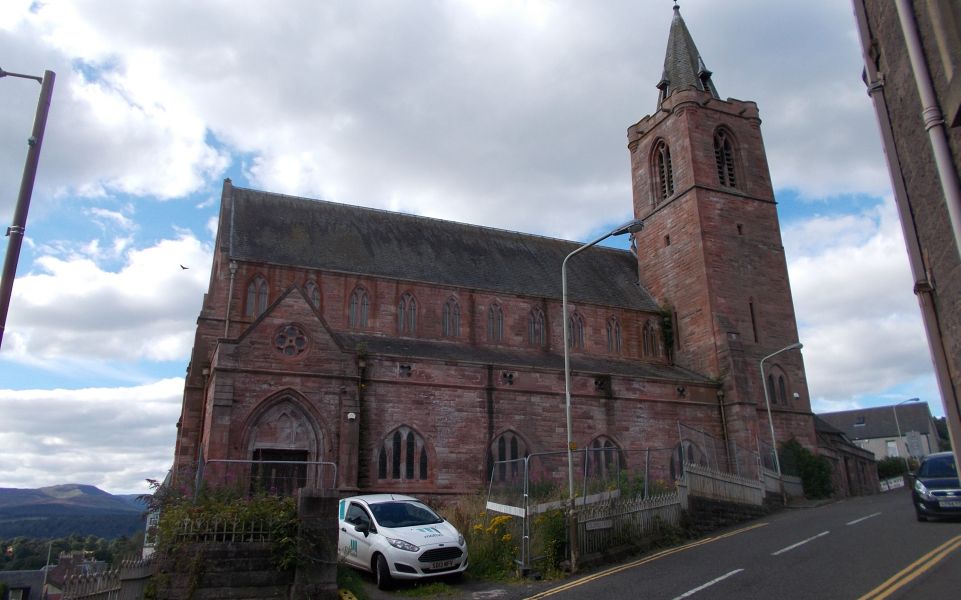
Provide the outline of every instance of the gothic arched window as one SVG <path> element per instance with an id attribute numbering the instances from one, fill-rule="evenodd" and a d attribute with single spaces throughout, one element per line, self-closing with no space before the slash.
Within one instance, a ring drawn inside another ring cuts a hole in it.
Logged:
<path id="1" fill-rule="evenodd" d="M 622 453 L 618 445 L 605 435 L 600 435 L 593 440 L 588 448 L 588 456 L 587 465 L 589 477 L 604 479 L 615 477 L 623 467 Z"/>
<path id="2" fill-rule="evenodd" d="M 397 323 L 398 333 L 402 334 L 413 335 L 416 330 L 416 324 L 417 304 L 415 299 L 412 294 L 408 292 L 403 295 L 398 302 L 397 313 Z"/>
<path id="3" fill-rule="evenodd" d="M 531 346 L 544 346 L 546 342 L 545 322 L 544 313 L 540 308 L 535 307 L 530 311 L 529 320 L 528 341 Z"/>
<path id="4" fill-rule="evenodd" d="M 453 296 L 448 299 L 443 308 L 442 317 L 442 334 L 446 337 L 460 337 L 460 311 L 459 304 Z"/>
<path id="5" fill-rule="evenodd" d="M 658 342 L 656 326 L 651 321 L 647 321 L 642 328 L 642 347 L 643 355 L 649 357 L 660 356 L 660 350 Z"/>
<path id="6" fill-rule="evenodd" d="M 530 454 L 526 443 L 515 431 L 505 431 L 496 437 L 492 442 L 489 449 L 489 455 L 490 463 L 498 480 L 502 481 L 524 475 L 522 460 Z"/>
<path id="7" fill-rule="evenodd" d="M 383 441 L 377 453 L 378 479 L 408 480 L 427 480 L 429 474 L 428 469 L 429 461 L 424 438 L 408 426 L 401 426 L 388 435 Z"/>
<path id="8" fill-rule="evenodd" d="M 245 314 L 250 317 L 257 317 L 264 313 L 267 307 L 269 291 L 267 283 L 265 279 L 258 275 L 249 284 L 247 290 L 247 297 Z"/>
<path id="9" fill-rule="evenodd" d="M 774 377 L 771 373 L 767 375 L 767 380 L 768 396 L 772 404 L 777 404 L 777 397 L 775 391 L 775 382 Z"/>
<path id="10" fill-rule="evenodd" d="M 504 326 L 504 322 L 503 309 L 499 303 L 493 302 L 490 306 L 488 312 L 488 340 L 492 342 L 501 342 L 503 338 Z"/>
<path id="11" fill-rule="evenodd" d="M 785 377 L 782 375 L 778 375 L 778 391 L 779 401 L 783 404 L 787 404 L 787 398 Z"/>
<path id="12" fill-rule="evenodd" d="M 353 291 L 350 298 L 348 308 L 348 326 L 352 328 L 364 328 L 368 326 L 369 314 L 369 299 L 366 290 L 362 287 L 358 286 Z"/>
<path id="13" fill-rule="evenodd" d="M 571 314 L 569 321 L 569 347 L 572 348 L 583 349 L 584 347 L 585 333 L 584 335 L 585 325 L 583 317 L 579 313 L 575 312 Z"/>
<path id="14" fill-rule="evenodd" d="M 308 280 L 305 285 L 305 293 L 310 303 L 314 308 L 319 309 L 321 299 L 320 290 L 314 280 Z"/>
<path id="15" fill-rule="evenodd" d="M 717 172 L 720 185 L 728 187 L 737 187 L 737 181 L 735 171 L 735 159 L 734 146 L 730 134 L 727 130 L 720 128 L 715 132 L 714 139 L 714 148 Z"/>
<path id="16" fill-rule="evenodd" d="M 608 352 L 615 353 L 620 353 L 621 349 L 621 328 L 619 322 L 616 317 L 611 317 L 607 322 L 607 344 Z"/>
<path id="17" fill-rule="evenodd" d="M 674 191 L 673 170 L 671 160 L 670 150 L 665 141 L 661 140 L 655 145 L 654 154 L 654 165 L 655 173 L 657 202 L 660 203 L 673 195 Z"/>

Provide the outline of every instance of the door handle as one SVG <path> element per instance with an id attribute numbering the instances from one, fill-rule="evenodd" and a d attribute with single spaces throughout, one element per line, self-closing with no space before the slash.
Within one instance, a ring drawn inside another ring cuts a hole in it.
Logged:
<path id="1" fill-rule="evenodd" d="M 347 531 L 346 528 L 342 527 L 341 530 L 342 532 L 346 532 Z"/>

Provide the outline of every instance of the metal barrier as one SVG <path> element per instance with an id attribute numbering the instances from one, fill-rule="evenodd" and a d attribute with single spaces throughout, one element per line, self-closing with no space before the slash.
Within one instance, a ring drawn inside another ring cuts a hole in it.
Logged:
<path id="1" fill-rule="evenodd" d="M 517 563 L 522 572 L 529 571 L 535 562 L 543 558 L 539 553 L 547 540 L 542 539 L 542 534 L 533 523 L 536 517 L 552 510 L 569 511 L 570 505 L 567 459 L 567 451 L 532 454 L 524 458 L 494 462 L 491 472 L 487 504 L 487 510 L 513 516 L 516 529 L 513 533 L 520 541 Z M 573 482 L 575 506 L 579 509 L 611 501 L 635 501 L 658 497 L 675 492 L 672 476 L 675 449 L 663 448 L 628 451 L 609 446 L 576 450 L 571 455 L 575 477 Z"/>
<path id="2" fill-rule="evenodd" d="M 264 493 L 271 495 L 292 495 L 297 489 L 308 488 L 324 490 L 335 489 L 337 484 L 337 467 L 335 463 L 326 461 L 264 461 L 229 459 L 207 459 L 199 464 L 195 494 L 199 493 L 202 485 L 217 487 L 233 487 L 247 494 Z"/>

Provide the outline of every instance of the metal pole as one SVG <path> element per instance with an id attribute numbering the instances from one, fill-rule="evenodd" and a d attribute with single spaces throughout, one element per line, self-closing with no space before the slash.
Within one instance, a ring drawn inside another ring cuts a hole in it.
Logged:
<path id="1" fill-rule="evenodd" d="M 786 496 L 784 489 L 783 476 L 781 470 L 779 458 L 777 451 L 775 431 L 770 403 L 769 392 L 764 370 L 764 362 L 769 359 L 785 351 L 796 349 L 800 350 L 804 346 L 798 342 L 785 347 L 760 359 L 760 368 L 762 387 L 764 391 L 765 403 L 767 411 L 772 443 L 775 466 L 782 498 L 782 502 L 786 504 Z"/>
<path id="2" fill-rule="evenodd" d="M 650 454 L 650 448 L 648 447 L 645 454 L 645 464 L 644 487 L 644 499 L 648 499 L 649 485 L 649 476 Z"/>
<path id="3" fill-rule="evenodd" d="M 639 219 L 634 219 L 578 248 L 566 256 L 562 263 L 562 309 L 564 352 L 565 413 L 566 421 L 567 452 L 570 514 L 569 519 L 571 572 L 576 571 L 576 541 L 575 504 L 573 470 L 573 455 L 571 404 L 571 381 L 569 349 L 570 343 L 566 266 L 569 259 L 581 252 L 612 236 L 638 232 L 643 228 L 643 221 Z"/>
<path id="4" fill-rule="evenodd" d="M 775 466 L 778 476 L 781 477 L 781 471 L 779 459 L 777 452 L 776 438 L 770 402 L 768 386 L 764 370 L 764 362 L 772 357 L 789 350 L 800 349 L 804 346 L 800 343 L 794 343 L 764 357 L 760 360 L 760 367 L 762 387 L 763 388 L 770 430 L 774 452 Z"/>
<path id="5" fill-rule="evenodd" d="M 12 225 L 6 230 L 9 238 L 0 284 L 0 345 L 1 347 L 16 272 L 38 165 L 41 148 L 55 79 L 55 72 L 47 70 L 42 78 L 7 72 L 0 69 L 0 77 L 10 76 L 37 80 L 41 82 L 41 87 L 32 134 L 28 141 L 28 150 Z"/>
<path id="6" fill-rule="evenodd" d="M 908 450 L 906 441 L 904 441 L 899 423 L 897 412 L 897 407 L 908 402 L 919 401 L 921 398 L 913 398 L 898 403 L 892 407 L 898 435 L 898 442 L 896 442 L 896 447 L 900 453 L 900 443 L 904 442 L 905 451 L 904 460 L 906 468 L 906 476 L 910 471 L 910 465 L 908 461 Z"/>

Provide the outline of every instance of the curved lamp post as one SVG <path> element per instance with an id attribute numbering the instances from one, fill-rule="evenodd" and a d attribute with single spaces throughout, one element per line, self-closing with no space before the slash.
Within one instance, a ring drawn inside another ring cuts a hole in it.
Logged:
<path id="1" fill-rule="evenodd" d="M 38 165 L 40 152 L 56 74 L 48 70 L 40 77 L 9 72 L 0 69 L 0 78 L 11 77 L 35 80 L 41 84 L 41 90 L 31 137 L 28 140 L 28 151 L 12 225 L 6 229 L 10 239 L 7 247 L 0 284 L 0 345 L 2 341 L 15 276 L 25 229 L 28 211 Z"/>
<path id="2" fill-rule="evenodd" d="M 897 413 L 897 407 L 903 404 L 910 402 L 920 401 L 920 398 L 912 398 L 898 403 L 892 407 L 898 436 L 898 443 L 903 442 L 905 446 L 905 451 L 904 460 L 906 468 L 906 474 L 910 472 L 910 465 L 908 459 L 909 449 L 908 451 L 906 440 L 903 439 Z"/>
<path id="3" fill-rule="evenodd" d="M 567 445 L 567 454 L 570 512 L 569 522 L 571 538 L 571 566 L 572 572 L 576 567 L 574 509 L 575 505 L 572 451 L 573 451 L 572 434 L 571 403 L 570 344 L 570 326 L 568 313 L 566 268 L 568 259 L 610 237 L 629 233 L 633 234 L 643 229 L 644 223 L 642 219 L 634 219 L 587 243 L 567 255 L 562 263 L 562 306 L 564 349 L 565 405 Z"/>
<path id="4" fill-rule="evenodd" d="M 762 383 L 772 442 L 775 466 L 778 477 L 783 482 L 779 459 L 776 447 L 776 439 L 770 402 L 769 392 L 766 378 L 764 370 L 764 362 L 769 359 L 781 353 L 795 349 L 799 350 L 803 348 L 803 344 L 797 342 L 783 348 L 766 356 L 760 360 L 760 370 Z"/>

